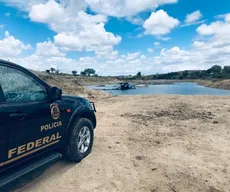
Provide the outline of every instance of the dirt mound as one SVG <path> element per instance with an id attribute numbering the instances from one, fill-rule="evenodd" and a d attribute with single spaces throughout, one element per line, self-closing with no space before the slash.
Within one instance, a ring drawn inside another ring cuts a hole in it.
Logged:
<path id="1" fill-rule="evenodd" d="M 157 117 L 169 117 L 173 119 L 183 120 L 194 119 L 200 119 L 204 120 L 207 119 L 211 119 L 213 118 L 213 114 L 211 112 L 205 111 L 198 111 L 192 108 L 193 107 L 188 104 L 183 102 L 178 102 L 173 104 L 166 110 L 157 111 L 153 111 L 153 114 Z"/>
<path id="2" fill-rule="evenodd" d="M 166 109 L 148 111 L 143 113 L 135 114 L 129 113 L 123 114 L 120 116 L 130 118 L 135 122 L 141 123 L 144 122 L 152 122 L 157 120 L 155 119 L 163 118 L 167 118 L 180 120 L 184 120 L 197 119 L 204 120 L 213 119 L 214 115 L 211 112 L 203 110 L 197 110 L 193 107 L 186 103 L 182 102 L 177 102 L 172 104 Z"/>
<path id="3" fill-rule="evenodd" d="M 226 80 L 200 80 L 194 81 L 201 85 L 208 87 L 216 88 L 221 89 L 223 89 L 230 90 L 230 80 L 228 79 L 224 79 Z"/>
<path id="4" fill-rule="evenodd" d="M 62 89 L 64 94 L 68 94 L 75 95 L 92 99 L 92 98 L 95 99 L 106 97 L 110 96 L 109 95 L 109 94 L 94 90 L 90 90 L 82 86 L 80 82 L 73 76 L 68 76 L 51 74 L 41 73 L 37 73 L 38 76 L 52 86 L 54 86 L 58 87 Z"/>

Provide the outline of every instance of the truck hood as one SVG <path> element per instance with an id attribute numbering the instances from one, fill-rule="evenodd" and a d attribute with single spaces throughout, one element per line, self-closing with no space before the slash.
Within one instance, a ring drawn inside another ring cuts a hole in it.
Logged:
<path id="1" fill-rule="evenodd" d="M 74 102 L 78 104 L 79 105 L 89 105 L 89 101 L 86 99 L 82 97 L 69 95 L 63 94 L 62 97 L 62 99 L 70 102 Z"/>

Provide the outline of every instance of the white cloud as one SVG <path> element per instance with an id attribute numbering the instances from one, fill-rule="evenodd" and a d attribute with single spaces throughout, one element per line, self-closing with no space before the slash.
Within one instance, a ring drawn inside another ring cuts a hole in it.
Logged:
<path id="1" fill-rule="evenodd" d="M 214 25 L 213 23 L 212 26 L 209 26 L 205 24 L 202 25 L 197 28 L 197 32 L 201 35 L 212 35 L 213 33 L 213 28 L 216 28 L 217 25 L 222 24 L 218 22 L 217 24 L 217 21 Z"/>
<path id="2" fill-rule="evenodd" d="M 27 1 L 19 0 L 0 0 L 0 2 L 2 2 L 9 6 L 15 7 L 21 10 L 28 11 L 29 11 L 30 8 L 34 5 L 47 2 L 47 0 L 25 0 Z"/>
<path id="3" fill-rule="evenodd" d="M 160 36 L 156 36 L 156 38 L 163 41 L 168 41 L 172 39 L 169 37 Z"/>
<path id="4" fill-rule="evenodd" d="M 230 28 L 230 24 L 228 21 L 228 14 L 226 14 L 224 19 L 225 22 L 221 21 L 217 21 L 212 23 L 209 25 L 204 24 L 197 28 L 197 31 L 199 35 L 203 36 L 207 36 L 209 37 L 207 41 L 197 41 L 192 44 L 196 47 L 197 51 L 202 52 L 205 56 L 207 62 L 209 63 L 213 63 L 218 62 L 218 64 L 228 64 L 225 62 L 229 61 L 230 57 L 230 32 L 229 34 Z"/>
<path id="5" fill-rule="evenodd" d="M 146 10 L 153 10 L 159 6 L 161 5 L 168 4 L 177 3 L 177 0 L 134 0 L 136 1 L 130 0 L 86 0 L 86 1 L 92 10 L 98 13 L 102 13 L 111 16 L 120 17 L 124 17 L 131 16 L 135 15 Z"/>
<path id="6" fill-rule="evenodd" d="M 190 69 L 206 69 L 216 64 L 223 66 L 225 65 L 229 65 L 230 55 L 230 24 L 228 21 L 228 14 L 224 16 L 224 21 L 216 21 L 211 23 L 210 25 L 204 24 L 197 28 L 198 34 L 202 36 L 206 36 L 203 41 L 195 41 L 192 45 L 192 50 L 187 50 L 181 49 L 177 46 L 170 49 L 162 49 L 162 50 L 159 56 L 155 58 L 155 62 L 162 65 L 162 70 L 165 70 L 166 72 L 171 71 Z"/>
<path id="7" fill-rule="evenodd" d="M 136 16 L 134 17 L 127 17 L 127 20 L 131 22 L 132 24 L 139 25 L 143 25 L 144 21 L 143 18 L 139 17 L 141 16 Z"/>
<path id="8" fill-rule="evenodd" d="M 230 23 L 230 13 L 225 16 L 225 21 L 229 23 Z"/>
<path id="9" fill-rule="evenodd" d="M 169 16 L 166 11 L 160 10 L 156 12 L 153 12 L 150 17 L 146 20 L 143 26 L 146 31 L 145 32 L 146 35 L 157 35 L 159 36 L 167 34 L 174 28 L 178 26 L 180 22 L 178 21 L 180 20 L 174 19 L 175 18 Z"/>
<path id="10" fill-rule="evenodd" d="M 17 7 L 29 13 L 29 18 L 33 21 L 40 22 L 48 25 L 56 34 L 54 37 L 54 42 L 48 41 L 37 43 L 36 48 L 33 54 L 24 58 L 15 58 L 24 50 L 31 49 L 31 45 L 26 45 L 21 41 L 12 36 L 6 31 L 5 36 L 0 42 L 0 56 L 24 65 L 25 67 L 37 70 L 44 70 L 54 66 L 59 67 L 62 72 L 67 72 L 71 73 L 72 70 L 82 71 L 86 68 L 94 68 L 101 75 L 108 75 L 135 74 L 139 71 L 145 74 L 149 74 L 161 72 L 177 71 L 187 69 L 206 69 L 214 64 L 225 65 L 229 65 L 230 55 L 230 14 L 226 14 L 218 18 L 218 21 L 208 24 L 204 24 L 197 28 L 197 32 L 201 40 L 194 41 L 191 49 L 186 50 L 177 46 L 167 49 L 162 49 L 159 55 L 147 54 L 145 55 L 140 52 L 129 53 L 121 55 L 115 48 L 121 41 L 121 37 L 105 30 L 105 24 L 109 18 L 105 15 L 112 15 L 118 17 L 128 17 L 128 20 L 139 25 L 143 22 L 140 17 L 135 14 L 145 10 L 153 10 L 158 6 L 167 3 L 174 3 L 178 0 L 138 0 L 134 2 L 133 0 L 86 0 L 94 10 L 97 10 L 95 14 L 88 14 L 84 11 L 88 4 L 83 0 L 62 0 L 58 1 L 50 0 L 30 0 L 26 1 L 12 0 L 0 0 L 1 1 Z M 172 17 L 162 10 L 152 13 L 150 17 L 144 22 L 143 26 L 145 30 L 145 34 L 155 35 L 157 39 L 165 41 L 171 39 L 167 35 L 171 30 L 179 25 L 179 21 Z M 95 56 L 87 57 L 82 57 L 79 59 L 71 59 L 67 57 L 66 51 L 82 51 L 95 52 Z M 188 24 L 202 22 L 190 16 L 187 20 Z M 159 42 L 154 42 L 153 46 L 160 46 Z M 149 52 L 154 51 L 150 47 Z"/>
<path id="11" fill-rule="evenodd" d="M 138 38 L 144 37 L 143 36 L 143 34 L 139 34 L 135 37 Z"/>
<path id="12" fill-rule="evenodd" d="M 65 55 L 66 54 L 62 53 L 61 52 L 51 41 L 47 41 L 42 43 L 37 43 L 36 46 L 35 54 L 39 56 L 55 57 L 64 57 Z"/>
<path id="13" fill-rule="evenodd" d="M 29 56 L 24 58 L 10 58 L 10 61 L 21 64 L 23 66 L 29 69 L 38 70 L 38 71 L 42 71 L 52 68 L 50 67 L 59 68 L 61 72 L 70 73 L 74 69 L 79 69 L 79 67 L 77 64 L 77 60 L 69 59 L 71 58 L 61 57 L 48 57 L 40 56 L 36 54 L 33 54 Z"/>
<path id="14" fill-rule="evenodd" d="M 135 52 L 133 53 L 128 53 L 127 56 L 125 56 L 127 60 L 134 60 L 139 57 L 140 53 L 141 52 Z"/>
<path id="15" fill-rule="evenodd" d="M 201 24 L 205 22 L 205 20 L 201 20 L 201 19 L 203 16 L 201 12 L 199 11 L 201 10 L 197 10 L 190 14 L 187 14 L 186 19 L 185 18 L 184 24 L 183 24 L 179 27 L 184 27 L 188 26 Z"/>
<path id="16" fill-rule="evenodd" d="M 5 16 L 8 17 L 10 16 L 10 13 L 6 13 Z"/>
<path id="17" fill-rule="evenodd" d="M 147 10 L 153 10 L 162 5 L 167 4 L 171 4 L 176 3 L 179 1 L 177 0 L 134 0 L 136 1 L 130 0 L 59 0 L 60 4 L 64 7 L 68 7 L 69 11 L 69 12 L 73 13 L 83 9 L 84 10 L 88 7 L 90 7 L 93 11 L 97 13 L 101 13 L 109 16 L 122 17 L 130 17 Z M 25 1 L 21 0 L 0 0 L 0 2 L 2 2 L 9 6 L 15 7 L 19 9 L 24 11 L 28 11 L 35 5 L 43 5 L 50 1 L 46 0 L 29 0 Z M 44 14 L 47 14 L 46 10 Z"/>
<path id="18" fill-rule="evenodd" d="M 0 57 L 4 58 L 13 57 L 19 55 L 23 50 L 27 50 L 32 49 L 31 45 L 26 45 L 22 42 L 14 37 L 10 35 L 8 31 L 5 31 L 5 38 L 1 40 L 0 41 Z"/>
<path id="19" fill-rule="evenodd" d="M 104 59 L 102 60 L 109 59 L 116 59 L 118 56 L 119 52 L 116 50 L 114 50 L 112 46 L 102 46 L 98 48 L 97 49 L 95 52 L 95 56 L 96 54 L 97 59 Z"/>
<path id="20" fill-rule="evenodd" d="M 198 31 L 199 35 L 227 35 L 229 34 L 230 27 L 230 23 L 226 23 L 221 21 L 218 21 L 214 22 L 209 25 L 204 24 L 197 28 L 197 33 Z"/>
<path id="21" fill-rule="evenodd" d="M 158 57 L 157 58 L 160 63 L 164 65 L 183 65 L 189 69 L 194 68 L 194 65 L 191 65 L 189 68 L 189 64 L 195 63 L 194 64 L 198 63 L 201 64 L 202 62 L 202 60 L 200 60 L 201 56 L 198 52 L 197 52 L 182 50 L 178 47 L 176 46 L 171 49 L 162 49 L 160 53 L 160 56 Z M 195 67 L 197 67 L 196 65 Z"/>
<path id="22" fill-rule="evenodd" d="M 205 43 L 202 41 L 196 41 L 193 43 L 193 47 L 200 47 L 204 45 Z"/>
<path id="23" fill-rule="evenodd" d="M 198 11 L 194 11 L 193 13 L 187 15 L 185 21 L 186 24 L 190 24 L 198 21 L 203 17 L 202 12 L 201 14 L 200 10 L 196 10 Z"/>
<path id="24" fill-rule="evenodd" d="M 30 11 L 29 16 L 32 21 L 38 22 L 49 23 L 57 21 L 61 19 L 64 14 L 64 10 L 61 6 L 60 4 L 53 0 L 49 0 L 47 3 L 43 4 L 41 4 L 33 5 Z"/>
<path id="25" fill-rule="evenodd" d="M 2 23 L 0 26 L 0 29 L 4 28 L 4 25 Z"/>
<path id="26" fill-rule="evenodd" d="M 83 5 L 79 7 L 75 10 L 72 10 L 72 3 L 77 3 L 73 0 L 66 2 L 64 7 L 63 4 L 60 4 L 53 0 L 49 0 L 46 4 L 41 4 L 32 6 L 29 16 L 31 20 L 48 24 L 52 30 L 58 33 L 58 34 L 54 36 L 54 42 L 57 46 L 66 51 L 80 51 L 84 50 L 89 51 L 93 51 L 98 52 L 95 54 L 99 54 L 100 50 L 106 47 L 113 48 L 113 46 L 118 44 L 122 41 L 120 36 L 116 36 L 112 33 L 105 30 L 104 26 L 107 21 L 107 17 L 103 15 L 92 15 L 88 14 L 81 10 L 85 3 L 80 4 Z M 110 54 L 115 54 L 114 52 Z"/>
<path id="27" fill-rule="evenodd" d="M 143 60 L 147 59 L 146 58 L 146 56 L 145 55 L 141 55 L 140 59 L 141 58 Z"/>
<path id="28" fill-rule="evenodd" d="M 155 51 L 151 48 L 149 48 L 148 47 L 147 52 L 151 53 Z"/>

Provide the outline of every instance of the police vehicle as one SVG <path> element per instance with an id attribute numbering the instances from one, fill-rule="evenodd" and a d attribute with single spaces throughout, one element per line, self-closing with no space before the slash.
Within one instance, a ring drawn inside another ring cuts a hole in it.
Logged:
<path id="1" fill-rule="evenodd" d="M 17 170 L 6 177 L 0 178 L 0 187 L 4 186 L 24 175 L 47 164 L 52 163 L 64 156 L 68 160 L 76 162 L 80 162 L 84 158 L 91 152 L 94 138 L 94 130 L 96 126 L 95 107 L 93 103 L 81 97 L 66 95 L 62 95 L 62 90 L 56 87 L 52 87 L 28 70 L 11 62 L 0 60 L 0 176 L 12 169 Z M 24 169 L 17 169 L 21 166 Z"/>

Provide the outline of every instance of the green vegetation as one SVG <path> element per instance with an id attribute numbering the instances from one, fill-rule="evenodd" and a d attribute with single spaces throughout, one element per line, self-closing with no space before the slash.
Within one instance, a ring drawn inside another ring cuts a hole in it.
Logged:
<path id="1" fill-rule="evenodd" d="M 95 70 L 90 68 L 86 69 L 84 71 L 80 72 L 80 75 L 83 76 L 94 77 L 98 77 L 98 75 L 97 75 Z M 47 70 L 44 71 L 47 73 L 58 74 L 66 76 L 68 76 L 71 74 L 61 73 L 59 69 L 51 68 Z M 72 73 L 73 76 L 80 76 L 78 75 L 76 70 L 73 70 Z"/>
<path id="2" fill-rule="evenodd" d="M 52 68 L 50 69 L 51 73 L 54 73 L 56 71 L 54 70 L 56 69 Z"/>
<path id="3" fill-rule="evenodd" d="M 77 71 L 72 71 L 72 73 L 75 77 L 77 75 Z"/>
<path id="4" fill-rule="evenodd" d="M 129 77 L 128 76 L 124 77 L 118 77 L 118 79 L 128 79 L 133 80 L 137 79 L 146 80 L 160 80 L 164 79 L 173 80 L 177 80 L 196 79 L 205 79 L 209 80 L 214 79 L 230 79 L 230 66 L 224 66 L 222 69 L 222 67 L 218 65 L 215 65 L 210 68 L 211 69 L 205 70 L 188 70 L 177 72 L 172 72 L 164 74 L 159 74 L 144 76 L 141 75 L 141 72 L 138 72 L 137 75 Z"/>
<path id="5" fill-rule="evenodd" d="M 82 75 L 80 76 L 86 76 L 86 74 L 83 70 L 80 74 Z"/>
<path id="6" fill-rule="evenodd" d="M 94 75 L 95 75 L 96 71 L 93 69 L 87 68 L 89 69 L 85 69 L 82 74 L 82 71 L 81 74 L 89 76 Z"/>
<path id="7" fill-rule="evenodd" d="M 136 76 L 138 78 L 140 78 L 142 76 L 141 73 L 142 72 L 138 72 Z"/>
<path id="8" fill-rule="evenodd" d="M 145 76 L 140 72 L 133 76 L 132 75 L 126 76 L 118 76 L 112 78 L 116 78 L 120 80 L 161 80 L 165 79 L 170 80 L 181 80 L 202 79 L 206 80 L 219 79 L 230 79 L 230 66 L 226 66 L 222 67 L 218 65 L 215 65 L 210 68 L 206 70 L 188 70 L 176 72 L 172 72 L 164 74 L 159 74 L 149 75 Z M 97 77 L 101 77 L 97 75 L 95 70 L 90 68 L 85 69 L 85 70 L 80 72 L 80 75 L 78 75 L 76 70 L 73 70 L 72 73 L 73 76 L 78 76 Z M 59 69 L 50 68 L 52 69 L 46 70 L 46 73 L 54 73 L 68 76 L 72 74 L 69 74 L 59 73 Z"/>

